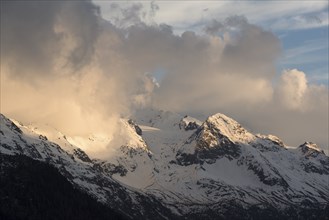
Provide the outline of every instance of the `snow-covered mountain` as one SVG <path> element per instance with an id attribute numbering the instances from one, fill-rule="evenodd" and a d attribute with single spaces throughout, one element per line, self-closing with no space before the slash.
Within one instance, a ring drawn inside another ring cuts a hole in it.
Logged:
<path id="1" fill-rule="evenodd" d="M 286 146 L 279 138 L 272 135 L 256 135 L 249 132 L 237 122 L 222 114 L 215 114 L 203 122 L 190 116 L 184 116 L 175 113 L 150 109 L 135 112 L 131 119 L 122 120 L 122 132 L 125 136 L 124 144 L 112 146 L 106 158 L 93 158 L 87 149 L 108 148 L 112 137 L 101 136 L 94 134 L 87 137 L 70 137 L 49 126 L 41 125 L 25 125 L 1 115 L 0 135 L 1 139 L 0 153 L 8 155 L 24 154 L 29 157 L 52 165 L 76 187 L 88 193 L 101 202 L 122 213 L 129 218 L 140 219 L 201 219 L 226 218 L 235 219 L 264 218 L 270 219 L 285 218 L 324 218 L 329 210 L 329 158 L 313 143 L 307 142 L 296 148 Z"/>

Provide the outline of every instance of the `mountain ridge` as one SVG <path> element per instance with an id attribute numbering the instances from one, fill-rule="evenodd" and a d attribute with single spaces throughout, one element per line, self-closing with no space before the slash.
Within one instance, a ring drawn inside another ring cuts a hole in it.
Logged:
<path id="1" fill-rule="evenodd" d="M 0 154 L 21 154 L 53 165 L 72 183 L 114 209 L 127 214 L 129 218 L 151 219 L 155 217 L 166 219 L 171 218 L 203 217 L 210 218 L 216 216 L 226 217 L 230 211 L 236 211 L 232 218 L 248 216 L 248 209 L 250 218 L 256 215 L 268 215 L 288 217 L 303 217 L 302 210 L 317 210 L 322 215 L 327 211 L 329 190 L 328 184 L 329 158 L 314 145 L 308 142 L 295 149 L 288 149 L 279 138 L 271 135 L 253 135 L 234 120 L 222 114 L 215 114 L 202 123 L 191 117 L 186 117 L 161 111 L 153 111 L 154 117 L 148 120 L 142 118 L 132 121 L 127 120 L 128 132 L 133 132 L 130 137 L 137 135 L 146 147 L 140 148 L 129 144 L 120 146 L 110 160 L 93 158 L 77 146 L 70 144 L 70 137 L 59 139 L 59 145 L 49 141 L 45 135 L 34 133 L 22 124 L 16 124 L 1 114 L 1 142 Z M 152 114 L 144 113 L 144 118 Z M 193 126 L 186 129 L 192 121 Z M 136 207 L 127 211 L 128 207 Z"/>

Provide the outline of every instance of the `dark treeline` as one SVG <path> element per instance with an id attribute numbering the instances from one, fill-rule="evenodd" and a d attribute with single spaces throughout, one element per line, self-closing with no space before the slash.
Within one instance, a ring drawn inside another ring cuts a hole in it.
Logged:
<path id="1" fill-rule="evenodd" d="M 97 201 L 87 194 L 79 190 L 74 188 L 72 184 L 53 167 L 49 165 L 29 158 L 21 155 L 11 156 L 0 154 L 0 219 L 31 219 L 35 220 L 42 219 L 52 220 L 59 219 L 84 219 L 88 220 L 93 219 L 124 219 L 121 215 Z"/>

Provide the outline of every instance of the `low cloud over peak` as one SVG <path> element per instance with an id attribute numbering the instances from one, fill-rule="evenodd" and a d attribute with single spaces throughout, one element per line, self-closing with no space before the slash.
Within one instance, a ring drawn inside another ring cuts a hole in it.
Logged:
<path id="1" fill-rule="evenodd" d="M 8 1 L 1 9 L 1 36 L 1 71 L 1 112 L 23 121 L 40 120 L 52 124 L 60 129 L 74 134 L 89 133 L 97 131 L 113 132 L 116 119 L 129 116 L 135 108 L 152 107 L 175 111 L 208 115 L 217 112 L 222 112 L 242 122 L 253 131 L 274 134 L 280 136 L 289 144 L 297 145 L 307 140 L 316 142 L 324 147 L 328 146 L 328 87 L 309 84 L 304 73 L 297 70 L 287 70 L 279 74 L 276 67 L 277 58 L 281 56 L 281 44 L 279 39 L 271 32 L 249 22 L 244 16 L 235 16 L 219 21 L 214 21 L 207 25 L 204 33 L 186 31 L 179 35 L 175 34 L 170 26 L 163 24 L 145 24 L 140 16 L 147 16 L 140 6 L 123 10 L 117 4 L 112 10 L 120 10 L 122 22 L 111 23 L 102 19 L 97 7 L 89 1 L 62 1 L 50 4 L 40 1 L 28 1 L 22 2 Z M 158 87 L 154 85 L 154 75 L 158 69 L 164 70 Z M 154 14 L 159 9 L 153 5 L 151 9 L 145 11 Z M 280 79 L 275 85 L 273 82 L 277 75 Z M 40 23 L 36 18 L 36 14 L 42 17 Z"/>

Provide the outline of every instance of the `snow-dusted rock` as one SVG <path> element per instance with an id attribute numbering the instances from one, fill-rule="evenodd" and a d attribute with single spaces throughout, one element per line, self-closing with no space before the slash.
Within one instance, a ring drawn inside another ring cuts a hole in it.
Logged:
<path id="1" fill-rule="evenodd" d="M 23 154 L 34 159 L 53 165 L 72 183 L 104 203 L 132 218 L 142 219 L 203 218 L 211 219 L 220 216 L 233 218 L 278 216 L 284 218 L 297 218 L 301 216 L 321 216 L 329 201 L 329 158 L 315 144 L 307 142 L 297 148 L 287 147 L 278 137 L 271 135 L 252 134 L 234 120 L 222 114 L 216 114 L 207 118 L 203 123 L 189 116 L 185 117 L 171 112 L 158 111 L 153 109 L 136 113 L 133 117 L 134 121 L 122 120 L 121 140 L 116 142 L 110 137 L 93 134 L 87 137 L 70 137 L 53 128 L 31 125 L 25 126 L 2 115 L 0 119 L 1 154 Z M 90 148 L 107 148 L 111 146 L 111 154 L 103 158 L 95 158 L 83 150 Z"/>

